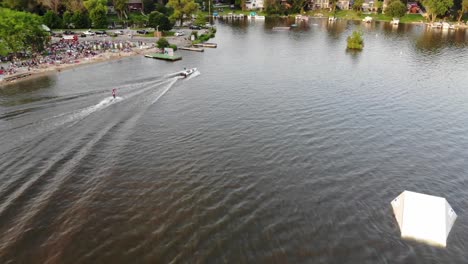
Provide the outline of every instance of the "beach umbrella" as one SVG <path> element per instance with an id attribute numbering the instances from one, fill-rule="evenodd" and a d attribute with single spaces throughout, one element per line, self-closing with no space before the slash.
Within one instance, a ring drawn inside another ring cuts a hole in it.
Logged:
<path id="1" fill-rule="evenodd" d="M 446 241 L 450 231 L 457 217 L 457 215 L 451 207 L 445 198 L 405 190 L 391 202 L 394 214 L 400 229 L 402 238 L 412 239 L 438 246 L 446 247 Z"/>

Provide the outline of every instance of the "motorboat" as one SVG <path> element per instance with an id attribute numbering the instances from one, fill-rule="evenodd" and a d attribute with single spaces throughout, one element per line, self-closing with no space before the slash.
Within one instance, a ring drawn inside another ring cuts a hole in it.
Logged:
<path id="1" fill-rule="evenodd" d="M 398 25 L 399 23 L 399 19 L 397 18 L 393 18 L 391 22 L 392 25 Z"/>
<path id="2" fill-rule="evenodd" d="M 362 21 L 367 23 L 371 23 L 373 19 L 372 17 L 368 16 L 366 16 Z"/>
<path id="3" fill-rule="evenodd" d="M 197 71 L 197 68 L 189 68 L 191 69 L 187 69 L 181 72 L 180 75 L 184 77 L 185 78 Z"/>

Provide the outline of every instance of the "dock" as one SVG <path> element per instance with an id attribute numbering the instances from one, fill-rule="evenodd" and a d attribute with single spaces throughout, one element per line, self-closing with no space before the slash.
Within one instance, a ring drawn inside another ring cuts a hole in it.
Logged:
<path id="1" fill-rule="evenodd" d="M 203 48 L 193 47 L 180 47 L 179 50 L 184 50 L 193 51 L 200 52 L 204 52 L 204 49 Z"/>
<path id="2" fill-rule="evenodd" d="M 215 48 L 217 48 L 217 44 L 215 43 L 200 43 L 196 44 L 193 44 L 193 46 L 198 47 Z"/>
<path id="3" fill-rule="evenodd" d="M 163 60 L 174 61 L 181 60 L 182 58 L 182 56 L 178 55 L 170 56 L 167 54 L 157 53 L 153 53 L 155 54 L 151 54 L 145 55 L 145 57 L 150 58 L 159 59 Z"/>

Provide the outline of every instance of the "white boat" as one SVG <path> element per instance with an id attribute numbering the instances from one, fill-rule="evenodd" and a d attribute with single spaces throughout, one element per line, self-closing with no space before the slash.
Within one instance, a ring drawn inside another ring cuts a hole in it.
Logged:
<path id="1" fill-rule="evenodd" d="M 435 23 L 431 23 L 429 26 L 432 28 L 442 28 L 442 23 L 438 22 L 433 22 Z"/>
<path id="2" fill-rule="evenodd" d="M 180 75 L 184 77 L 185 78 L 197 71 L 197 68 L 189 68 L 191 69 L 187 69 L 181 72 Z"/>
<path id="3" fill-rule="evenodd" d="M 257 15 L 253 17 L 256 19 L 261 20 L 265 19 L 265 16 L 259 16 Z"/>
<path id="4" fill-rule="evenodd" d="M 391 22 L 392 25 L 398 25 L 399 23 L 399 19 L 397 18 L 393 18 Z"/>
<path id="5" fill-rule="evenodd" d="M 283 30 L 290 30 L 290 27 L 273 27 L 272 30 L 280 31 Z"/>
<path id="6" fill-rule="evenodd" d="M 443 22 L 442 25 L 442 29 L 446 30 L 451 29 L 455 29 L 455 26 L 448 23 L 447 22 Z"/>
<path id="7" fill-rule="evenodd" d="M 371 23 L 373 19 L 371 18 L 373 17 L 367 16 L 361 21 L 368 23 Z"/>

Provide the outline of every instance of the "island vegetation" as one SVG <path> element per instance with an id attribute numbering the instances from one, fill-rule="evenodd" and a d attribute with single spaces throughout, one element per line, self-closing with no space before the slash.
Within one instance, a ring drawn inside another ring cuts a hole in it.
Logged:
<path id="1" fill-rule="evenodd" d="M 358 31 L 354 31 L 351 36 L 350 35 L 347 39 L 347 49 L 352 50 L 362 50 L 364 46 L 364 43 L 362 35 L 363 35 L 362 32 Z"/>

